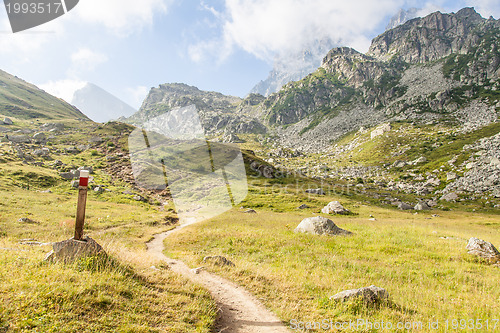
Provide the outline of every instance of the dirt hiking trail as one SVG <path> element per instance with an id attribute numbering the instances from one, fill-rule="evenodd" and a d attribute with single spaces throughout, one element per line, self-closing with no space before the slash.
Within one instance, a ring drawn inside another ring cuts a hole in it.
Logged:
<path id="1" fill-rule="evenodd" d="M 268 310 L 252 295 L 241 287 L 225 279 L 204 270 L 199 270 L 197 274 L 187 266 L 184 262 L 166 257 L 162 252 L 164 248 L 163 242 L 165 238 L 171 235 L 183 227 L 179 227 L 170 231 L 155 235 L 154 239 L 147 243 L 147 249 L 150 254 L 161 260 L 165 260 L 173 271 L 206 288 L 217 303 L 219 310 L 219 317 L 216 323 L 214 332 L 219 333 L 291 333 L 273 313 Z"/>

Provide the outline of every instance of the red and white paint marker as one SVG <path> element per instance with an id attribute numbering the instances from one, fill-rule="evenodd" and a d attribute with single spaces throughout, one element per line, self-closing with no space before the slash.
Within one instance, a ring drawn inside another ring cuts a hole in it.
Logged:
<path id="1" fill-rule="evenodd" d="M 89 171 L 86 170 L 82 170 L 80 171 L 79 186 L 82 186 L 86 187 L 88 186 L 89 176 Z"/>
<path id="2" fill-rule="evenodd" d="M 77 209 L 74 240 L 83 240 L 83 231 L 85 216 L 86 204 L 87 194 L 87 190 L 89 178 L 89 171 L 85 170 L 81 170 L 80 173 L 79 185 L 79 189 Z"/>

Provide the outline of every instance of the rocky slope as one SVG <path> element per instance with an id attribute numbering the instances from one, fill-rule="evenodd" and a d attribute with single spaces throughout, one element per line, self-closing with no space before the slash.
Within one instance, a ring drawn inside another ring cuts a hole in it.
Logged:
<path id="1" fill-rule="evenodd" d="M 349 48 L 336 48 L 330 51 L 317 71 L 300 81 L 288 84 L 279 92 L 270 96 L 265 102 L 265 118 L 270 127 L 277 127 L 278 139 L 284 147 L 297 147 L 306 151 L 328 151 L 328 143 L 351 131 L 355 131 L 361 126 L 371 126 L 381 121 L 395 121 L 408 120 L 424 122 L 450 121 L 460 125 L 471 124 L 463 117 L 489 119 L 484 125 L 498 118 L 495 108 L 500 99 L 500 84 L 499 21 L 492 19 L 485 20 L 471 8 L 466 8 L 455 14 L 434 13 L 424 18 L 417 18 L 386 32 L 374 39 L 368 53 L 363 54 Z M 365 116 L 355 116 L 361 108 Z M 325 132 L 326 123 L 330 130 Z M 296 141 L 296 134 L 302 137 Z M 475 111 L 472 114 L 463 110 Z M 297 141 L 305 143 L 297 145 Z"/>
<path id="2" fill-rule="evenodd" d="M 128 121 L 137 124 L 179 106 L 196 105 L 206 133 L 209 137 L 227 141 L 239 142 L 239 136 L 255 135 L 253 140 L 264 148 L 256 154 L 267 155 L 270 163 L 284 166 L 317 178 L 366 179 L 379 181 L 388 185 L 387 189 L 432 196 L 433 200 L 450 193 L 465 193 L 472 189 L 472 184 L 489 173 L 496 178 L 483 184 L 481 191 L 491 196 L 496 191 L 499 183 L 489 148 L 483 153 L 490 160 L 472 158 L 467 164 L 436 166 L 454 158 L 449 152 L 454 152 L 460 164 L 470 158 L 470 150 L 463 147 L 495 147 L 496 139 L 490 145 L 480 144 L 479 139 L 495 138 L 500 110 L 500 22 L 492 18 L 484 19 L 471 8 L 465 8 L 456 13 L 446 14 L 437 12 L 422 18 L 414 18 L 376 37 L 366 55 L 348 47 L 341 47 L 330 50 L 317 70 L 298 81 L 288 83 L 278 92 L 266 97 L 254 93 L 244 100 L 177 84 L 163 85 L 153 89 L 139 112 Z M 323 162 L 311 162 L 317 156 L 327 157 Z M 448 179 L 448 172 L 456 173 L 456 178 Z M 391 124 L 397 124 L 398 131 L 391 131 Z M 468 163 L 475 163 L 473 168 L 467 170 Z M 337 170 L 326 174 L 321 170 Z M 429 172 L 432 167 L 437 173 Z M 382 176 L 373 178 L 374 173 Z M 425 128 L 424 134 L 419 128 Z"/>
<path id="3" fill-rule="evenodd" d="M 195 87 L 190 86 L 183 84 L 175 83 L 173 84 L 163 84 L 156 88 L 152 88 L 148 96 L 138 112 L 125 121 L 131 124 L 141 125 L 166 113 L 173 109 L 178 108 L 186 107 L 194 105 L 198 111 L 201 122 L 206 133 L 212 135 L 222 135 L 229 136 L 234 133 L 266 133 L 266 128 L 257 118 L 259 113 L 260 105 L 264 98 L 260 95 L 251 94 L 244 100 L 238 97 L 228 96 L 215 92 L 202 91 Z"/>
<path id="4" fill-rule="evenodd" d="M 309 152 L 328 151 L 331 143 L 347 133 L 358 130 L 362 126 L 373 126 L 381 122 L 406 121 L 430 122 L 445 121 L 473 130 L 496 120 L 500 85 L 500 22 L 492 18 L 484 19 L 471 8 L 465 8 L 454 14 L 433 13 L 423 18 L 413 19 L 386 32 L 374 39 L 368 53 L 364 54 L 347 47 L 334 48 L 324 58 L 321 66 L 313 73 L 301 80 L 287 84 L 280 91 L 265 98 L 254 93 L 244 100 L 179 84 L 166 84 L 152 89 L 139 112 L 127 120 L 134 125 L 175 108 L 194 104 L 200 112 L 201 119 L 207 133 L 213 135 L 247 133 L 267 133 L 275 137 L 279 145 Z"/>
<path id="5" fill-rule="evenodd" d="M 393 57 L 403 60 L 408 63 L 422 63 L 440 59 L 451 54 L 468 54 L 469 49 L 476 46 L 486 33 L 494 33 L 499 27 L 499 23 L 492 18 L 486 20 L 472 8 L 465 8 L 454 14 L 443 14 L 437 11 L 423 18 L 415 19 L 388 31 L 375 38 L 368 52 L 369 55 L 381 60 L 387 60 Z"/>

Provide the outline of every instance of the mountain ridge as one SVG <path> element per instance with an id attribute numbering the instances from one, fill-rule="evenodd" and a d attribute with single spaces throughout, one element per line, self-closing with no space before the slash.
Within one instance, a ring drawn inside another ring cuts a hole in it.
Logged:
<path id="1" fill-rule="evenodd" d="M 153 89 L 137 115 L 128 120 L 140 125 L 141 115 L 148 113 L 157 115 L 177 106 L 185 106 L 190 103 L 197 106 L 208 135 L 216 138 L 222 135 L 248 133 L 257 127 L 259 133 L 271 136 L 277 145 L 306 152 L 328 152 L 333 141 L 361 127 L 371 127 L 384 122 L 404 121 L 431 122 L 447 122 L 456 126 L 472 129 L 496 121 L 500 98 L 500 39 L 497 34 L 500 22 L 492 18 L 484 19 L 472 8 L 464 8 L 456 13 L 444 14 L 436 12 L 422 18 L 415 18 L 374 38 L 369 51 L 365 54 L 348 47 L 334 47 L 324 58 L 322 64 L 318 69 L 301 80 L 288 83 L 278 92 L 266 97 L 253 94 L 246 99 L 225 96 L 212 92 L 205 92 L 185 85 L 177 86 L 175 94 L 162 91 L 162 86 Z M 249 122 L 253 126 L 239 126 Z"/>
<path id="2" fill-rule="evenodd" d="M 71 105 L 63 100 L 51 95 L 38 87 L 4 71 L 0 70 L 0 114 L 4 116 L 22 119 L 33 119 L 37 118 L 46 119 L 79 119 L 88 120 L 88 117 L 75 107 Z"/>

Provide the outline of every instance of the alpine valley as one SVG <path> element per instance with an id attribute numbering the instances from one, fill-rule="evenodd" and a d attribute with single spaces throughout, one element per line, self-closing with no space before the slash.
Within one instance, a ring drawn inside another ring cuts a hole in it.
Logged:
<path id="1" fill-rule="evenodd" d="M 500 307 L 499 269 L 500 217 L 500 20 L 482 18 L 472 7 L 453 13 L 434 13 L 419 19 L 417 10 L 402 11 L 390 22 L 388 30 L 374 39 L 366 54 L 347 47 L 330 48 L 332 41 L 324 41 L 302 54 L 282 58 L 267 80 L 260 82 L 245 99 L 177 83 L 162 84 L 151 89 L 138 112 L 92 83 L 73 96 L 82 110 L 4 71 L 0 71 L 0 332 L 163 332 L 176 333 L 316 331 L 320 327 L 335 333 L 356 322 L 357 328 L 345 331 L 397 331 L 447 332 L 451 328 L 472 331 L 498 331 Z M 73 240 L 77 216 L 84 217 L 84 241 Z M 204 221 L 183 223 L 183 215 L 205 211 Z M 105 113 L 130 117 L 104 123 L 93 122 Z M 79 184 L 80 170 L 89 170 L 88 188 Z M 178 208 L 175 192 L 194 205 Z M 284 63 L 284 59 L 304 56 L 298 67 Z M 187 110 L 196 115 L 182 122 L 176 116 Z M 175 124 L 181 127 L 166 141 L 162 141 Z M 77 202 L 86 202 L 86 209 L 75 215 Z M 138 169 L 134 157 L 144 162 Z M 211 209 L 222 201 L 222 210 Z M 83 246 L 84 252 L 70 247 Z M 151 127 L 165 130 L 153 133 Z M 323 52 L 321 65 L 316 59 Z"/>
<path id="2" fill-rule="evenodd" d="M 446 14 L 435 12 L 423 18 L 414 18 L 374 38 L 366 55 L 348 47 L 337 47 L 328 52 L 319 68 L 301 80 L 288 83 L 278 92 L 266 97 L 253 93 L 244 99 L 201 90 L 182 84 L 163 84 L 151 90 L 138 113 L 127 119 L 128 123 L 138 125 L 177 107 L 196 105 L 206 132 L 212 140 L 239 143 L 278 168 L 297 171 L 317 179 L 354 181 L 360 188 L 378 186 L 385 190 L 425 196 L 434 203 L 440 198 L 458 200 L 480 199 L 497 208 L 500 195 L 500 125 L 498 121 L 500 108 L 500 22 L 492 18 L 484 19 L 472 8 L 464 8 L 456 13 Z"/>

